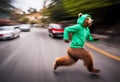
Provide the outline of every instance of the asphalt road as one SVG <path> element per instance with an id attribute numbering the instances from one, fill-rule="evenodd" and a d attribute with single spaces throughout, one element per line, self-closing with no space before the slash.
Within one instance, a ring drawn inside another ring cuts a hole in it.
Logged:
<path id="1" fill-rule="evenodd" d="M 118 61 L 103 55 L 100 53 L 86 46 L 84 47 L 88 50 L 92 53 L 93 53 L 93 56 L 95 67 L 100 69 L 102 71 L 98 74 L 89 73 L 85 67 L 84 66 L 82 60 L 80 60 L 75 64 L 71 66 L 67 67 L 61 67 L 56 70 L 56 72 L 53 71 L 53 63 L 55 58 L 58 57 L 62 56 L 66 54 L 66 50 L 69 44 L 68 43 L 64 43 L 62 39 L 52 39 L 49 37 L 46 29 L 42 29 L 34 28 L 30 31 L 32 32 L 22 32 L 20 38 L 14 39 L 12 40 L 0 41 L 0 82 L 120 82 L 120 62 Z M 97 47 L 107 51 L 109 52 L 116 53 L 116 55 L 117 57 L 120 53 L 116 49 L 112 49 L 104 44 L 103 46 L 96 42 L 91 44 Z M 113 52 L 116 51 L 118 52 Z"/>

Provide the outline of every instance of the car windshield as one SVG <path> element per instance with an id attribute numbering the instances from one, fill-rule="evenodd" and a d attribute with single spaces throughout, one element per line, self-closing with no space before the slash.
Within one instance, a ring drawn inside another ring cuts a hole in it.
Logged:
<path id="1" fill-rule="evenodd" d="M 50 27 L 51 28 L 62 29 L 62 26 L 58 24 L 50 24 L 49 28 Z"/>
<path id="2" fill-rule="evenodd" d="M 22 25 L 20 25 L 20 28 L 30 28 L 30 25 L 26 24 Z"/>
<path id="3" fill-rule="evenodd" d="M 22 25 L 18 25 L 21 26 L 30 26 L 30 24 L 20 24 Z"/>
<path id="4" fill-rule="evenodd" d="M 7 26 L 9 27 L 0 27 L 0 31 L 4 31 L 11 30 L 14 28 Z"/>

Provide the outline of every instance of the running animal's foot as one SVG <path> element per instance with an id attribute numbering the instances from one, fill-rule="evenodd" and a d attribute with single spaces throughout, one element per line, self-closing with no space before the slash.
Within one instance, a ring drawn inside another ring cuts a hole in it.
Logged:
<path id="1" fill-rule="evenodd" d="M 93 70 L 89 70 L 89 72 L 98 73 L 101 71 L 98 69 L 91 69 Z"/>
<path id="2" fill-rule="evenodd" d="M 53 65 L 54 70 L 56 70 L 58 66 L 56 63 L 56 61 Z"/>

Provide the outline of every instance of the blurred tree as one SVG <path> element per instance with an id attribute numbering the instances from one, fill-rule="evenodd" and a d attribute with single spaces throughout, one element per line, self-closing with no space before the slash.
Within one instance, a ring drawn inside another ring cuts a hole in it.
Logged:
<path id="1" fill-rule="evenodd" d="M 29 19 L 25 17 L 23 17 L 19 19 L 19 22 L 25 24 L 25 23 L 29 23 Z"/>
<path id="2" fill-rule="evenodd" d="M 14 6 L 11 5 L 11 2 L 15 0 L 0 0 L 0 17 L 5 18 L 5 17 L 9 17 L 11 13 L 11 10 L 14 9 Z"/>
<path id="3" fill-rule="evenodd" d="M 43 2 L 43 9 L 45 9 L 47 5 L 47 2 L 52 0 L 42 0 Z"/>
<path id="4" fill-rule="evenodd" d="M 107 26 L 109 25 L 120 24 L 119 21 L 120 23 L 120 10 L 119 12 L 120 6 L 120 1 L 118 0 L 78 0 L 80 1 L 76 0 L 51 0 L 52 2 L 48 7 L 46 12 L 45 15 L 47 15 L 52 19 L 50 20 L 57 21 L 66 21 L 75 20 L 72 22 L 76 22 L 76 20 L 78 17 L 78 13 L 82 12 L 83 13 L 87 13 L 93 16 L 91 17 L 94 19 L 94 23 L 92 27 L 97 27 L 98 31 L 100 31 L 101 30 L 101 32 L 106 30 L 107 29 L 108 31 L 111 26 Z M 100 29 L 102 28 L 105 30 L 102 30 Z M 114 28 L 116 27 L 114 26 L 113 26 Z"/>
<path id="5" fill-rule="evenodd" d="M 29 13 L 36 13 L 38 11 L 34 8 L 31 8 L 31 6 L 28 10 Z"/>
<path id="6" fill-rule="evenodd" d="M 76 19 L 79 12 L 86 13 L 96 16 L 99 16 L 99 18 L 103 17 L 103 15 L 106 11 L 107 13 L 106 7 L 113 5 L 113 3 L 119 1 L 117 0 L 102 0 L 104 1 L 98 0 L 84 0 L 86 1 L 82 0 L 78 1 L 79 0 L 51 0 L 52 2 L 48 7 L 46 14 L 52 16 L 50 17 L 55 19 L 58 18 L 61 20 L 68 19 L 68 20 L 71 19 Z M 105 11 L 104 9 L 105 7 Z M 59 12 L 59 16 L 58 14 Z"/>
<path id="7" fill-rule="evenodd" d="M 55 21 L 59 21 L 65 19 L 64 16 L 66 16 L 70 18 L 69 13 L 66 13 L 66 9 L 65 11 L 64 7 L 62 3 L 62 0 L 52 0 L 51 4 L 49 4 L 48 8 L 45 14 L 50 16 L 50 19 Z"/>

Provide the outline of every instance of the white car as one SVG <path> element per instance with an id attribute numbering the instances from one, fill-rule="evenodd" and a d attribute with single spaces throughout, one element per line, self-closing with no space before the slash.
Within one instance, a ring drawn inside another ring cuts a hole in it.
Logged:
<path id="1" fill-rule="evenodd" d="M 21 31 L 29 32 L 31 30 L 31 26 L 28 24 L 22 24 L 20 25 L 19 26 Z"/>
<path id="2" fill-rule="evenodd" d="M 21 30 L 20 31 L 19 27 L 13 26 L 1 26 L 0 29 L 0 39 L 12 39 L 20 36 Z"/>

